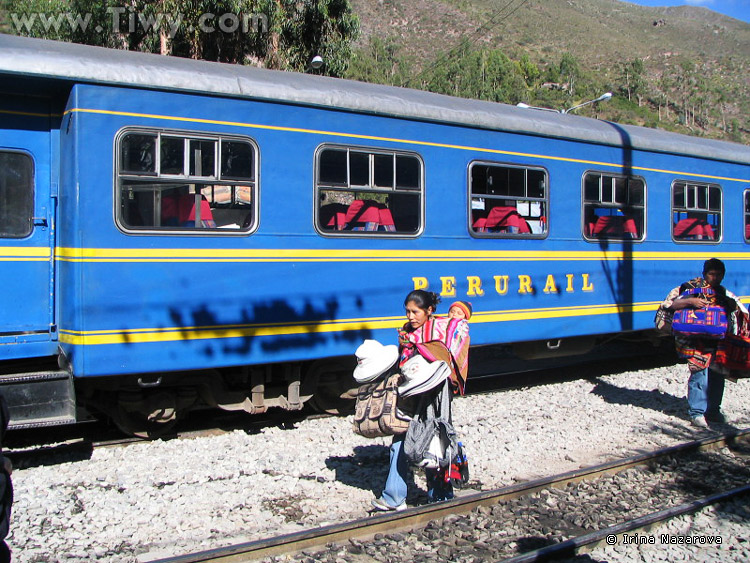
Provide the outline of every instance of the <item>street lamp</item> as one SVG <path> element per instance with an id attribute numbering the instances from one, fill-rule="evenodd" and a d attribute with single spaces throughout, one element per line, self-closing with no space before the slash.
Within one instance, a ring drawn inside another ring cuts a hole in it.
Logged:
<path id="1" fill-rule="evenodd" d="M 579 104 L 567 109 L 560 110 L 560 113 L 566 114 L 581 107 L 597 102 L 609 100 L 612 96 L 612 92 L 607 92 L 595 99 Z"/>
<path id="2" fill-rule="evenodd" d="M 317 70 L 319 69 L 323 66 L 324 62 L 323 58 L 319 55 L 315 55 L 310 62 L 310 66 L 313 70 Z"/>
<path id="3" fill-rule="evenodd" d="M 533 109 L 543 111 L 547 111 L 556 113 L 560 113 L 561 111 L 551 108 L 532 106 L 522 102 L 518 102 L 517 107 L 525 109 Z"/>

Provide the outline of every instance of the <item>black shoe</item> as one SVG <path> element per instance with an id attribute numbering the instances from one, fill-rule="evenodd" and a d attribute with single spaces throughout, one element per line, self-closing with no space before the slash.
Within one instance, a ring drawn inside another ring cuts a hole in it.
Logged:
<path id="1" fill-rule="evenodd" d="M 724 424 L 726 424 L 726 419 L 724 415 L 720 412 L 716 413 L 706 413 L 705 418 L 709 421 Z"/>

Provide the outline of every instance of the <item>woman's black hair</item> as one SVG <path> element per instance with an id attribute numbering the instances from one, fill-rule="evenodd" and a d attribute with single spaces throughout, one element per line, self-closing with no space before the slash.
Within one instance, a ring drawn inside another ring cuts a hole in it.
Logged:
<path id="1" fill-rule="evenodd" d="M 429 292 L 424 290 L 412 290 L 407 296 L 404 301 L 404 307 L 406 307 L 409 302 L 414 302 L 417 307 L 425 311 L 430 307 L 432 307 L 433 313 L 436 312 L 438 304 L 441 300 L 440 296 L 433 292 Z"/>

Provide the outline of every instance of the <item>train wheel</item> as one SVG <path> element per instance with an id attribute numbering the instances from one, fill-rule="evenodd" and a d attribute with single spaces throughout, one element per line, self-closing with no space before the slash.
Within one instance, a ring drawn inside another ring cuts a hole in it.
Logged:
<path id="1" fill-rule="evenodd" d="M 123 433 L 134 436 L 146 439 L 157 439 L 172 434 L 178 420 L 177 413 L 173 411 L 171 413 L 165 410 L 155 412 L 145 416 L 140 412 L 127 411 L 120 406 L 118 406 L 116 414 L 112 417 L 115 424 Z"/>
<path id="2" fill-rule="evenodd" d="M 313 363 L 305 376 L 315 383 L 313 395 L 306 403 L 316 411 L 336 415 L 353 413 L 357 385 L 352 376 L 353 371 L 356 364 L 354 359 L 338 359 L 320 360 Z"/>
<path id="3" fill-rule="evenodd" d="M 177 391 L 173 388 L 165 389 L 143 389 L 136 391 L 121 391 L 117 397 L 117 406 L 114 410 L 113 420 L 120 430 L 127 434 L 143 438 L 152 439 L 160 438 L 172 433 L 180 414 L 185 412 L 185 407 L 194 403 L 196 393 L 194 389 L 189 389 Z"/>

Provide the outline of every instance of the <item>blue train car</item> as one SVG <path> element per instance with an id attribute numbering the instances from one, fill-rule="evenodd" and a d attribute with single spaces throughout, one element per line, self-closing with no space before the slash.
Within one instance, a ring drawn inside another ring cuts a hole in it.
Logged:
<path id="1" fill-rule="evenodd" d="M 739 295 L 750 295 L 747 254 L 750 237 L 750 153 L 749 147 L 566 115 L 349 81 L 0 35 L 0 252 L 6 289 L 0 295 L 0 390 L 8 396 L 16 426 L 74 422 L 83 408 L 110 416 L 125 430 L 143 434 L 166 428 L 190 409 L 206 405 L 258 413 L 274 406 L 297 410 L 309 399 L 321 408 L 337 409 L 347 398 L 354 349 L 365 337 L 392 343 L 403 320 L 402 300 L 411 288 L 427 288 L 450 300 L 472 301 L 472 345 L 506 344 L 522 359 L 581 352 L 616 334 L 649 339 L 656 306 L 675 283 L 698 274 L 703 260 L 715 256 L 728 262 L 727 285 Z"/>

